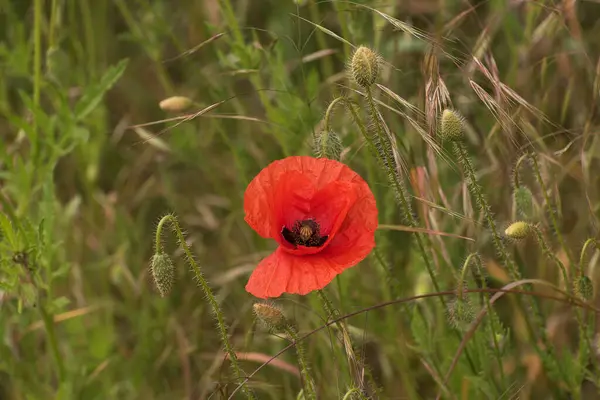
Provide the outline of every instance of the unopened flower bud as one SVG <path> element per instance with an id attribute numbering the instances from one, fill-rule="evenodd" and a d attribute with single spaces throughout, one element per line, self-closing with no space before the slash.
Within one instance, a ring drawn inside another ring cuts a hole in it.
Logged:
<path id="1" fill-rule="evenodd" d="M 378 78 L 380 71 L 380 58 L 376 53 L 367 47 L 361 45 L 355 52 L 352 58 L 350 66 L 352 75 L 356 83 L 361 86 L 366 88 L 372 86 Z"/>
<path id="2" fill-rule="evenodd" d="M 522 217 L 526 219 L 533 218 L 533 196 L 532 192 L 526 186 L 521 186 L 516 188 L 513 194 L 514 202 L 516 208 L 516 212 Z"/>
<path id="3" fill-rule="evenodd" d="M 165 253 L 157 253 L 152 257 L 151 264 L 151 273 L 155 284 L 161 296 L 164 297 L 169 294 L 174 282 L 175 277 L 174 274 L 174 267 L 171 258 Z"/>
<path id="4" fill-rule="evenodd" d="M 512 239 L 520 240 L 527 237 L 531 231 L 531 226 L 526 222 L 522 221 L 518 221 L 511 224 L 505 231 L 505 235 Z"/>
<path id="5" fill-rule="evenodd" d="M 343 147 L 342 142 L 338 134 L 332 131 L 326 131 L 324 130 L 318 134 L 315 138 L 314 148 L 314 152 L 317 158 L 325 158 L 332 159 L 338 161 L 340 160 Z"/>
<path id="6" fill-rule="evenodd" d="M 582 275 L 575 280 L 575 291 L 578 296 L 583 300 L 588 301 L 592 299 L 594 295 L 594 289 L 593 284 L 590 278 L 584 275 Z"/>
<path id="7" fill-rule="evenodd" d="M 469 325 L 473 321 L 474 317 L 474 312 L 471 304 L 467 297 L 462 299 L 458 298 L 448 304 L 446 313 L 449 323 L 453 326 L 458 329 L 463 330 L 467 329 Z"/>
<path id="8" fill-rule="evenodd" d="M 288 324 L 288 322 L 281 310 L 277 307 L 273 305 L 265 303 L 255 303 L 253 306 L 253 310 L 258 319 L 266 325 L 270 329 L 276 332 L 283 331 Z"/>
<path id="9" fill-rule="evenodd" d="M 464 136 L 464 120 L 462 116 L 457 112 L 449 109 L 445 109 L 442 114 L 441 121 L 441 136 L 443 140 L 451 141 L 451 142 L 463 140 Z"/>
<path id="10" fill-rule="evenodd" d="M 192 100 L 186 97 L 182 96 L 174 96 L 163 100 L 159 103 L 159 107 L 163 110 L 173 112 L 179 112 L 183 111 L 188 108 L 193 104 Z"/>

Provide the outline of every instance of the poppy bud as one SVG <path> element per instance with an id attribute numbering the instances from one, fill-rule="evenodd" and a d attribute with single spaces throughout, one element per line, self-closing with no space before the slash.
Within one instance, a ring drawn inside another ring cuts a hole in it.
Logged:
<path id="1" fill-rule="evenodd" d="M 584 275 L 582 275 L 575 280 L 575 291 L 580 298 L 584 300 L 588 301 L 592 299 L 594 294 L 594 289 L 593 284 L 590 278 Z"/>
<path id="2" fill-rule="evenodd" d="M 514 204 L 516 208 L 516 212 L 523 218 L 533 218 L 533 196 L 531 192 L 526 186 L 521 186 L 516 188 L 513 194 Z"/>
<path id="3" fill-rule="evenodd" d="M 350 66 L 353 78 L 357 84 L 365 88 L 369 87 L 375 83 L 379 75 L 380 69 L 380 58 L 376 53 L 367 47 L 361 45 L 355 52 L 352 58 Z"/>
<path id="4" fill-rule="evenodd" d="M 467 328 L 474 318 L 474 314 L 472 306 L 467 297 L 461 298 L 463 299 L 458 298 L 448 304 L 447 311 L 446 313 L 449 323 L 456 328 L 462 330 Z"/>
<path id="5" fill-rule="evenodd" d="M 441 135 L 442 139 L 453 142 L 456 141 L 461 141 L 464 137 L 464 119 L 458 112 L 449 109 L 445 109 L 442 114 L 441 121 Z"/>
<path id="6" fill-rule="evenodd" d="M 277 307 L 273 305 L 265 303 L 255 303 L 253 306 L 254 313 L 258 319 L 262 322 L 270 329 L 276 332 L 284 331 L 288 323 L 288 322 L 281 310 Z"/>
<path id="7" fill-rule="evenodd" d="M 169 294 L 174 282 L 174 267 L 172 261 L 168 255 L 164 253 L 157 253 L 152 257 L 151 264 L 151 273 L 155 284 L 161 296 L 164 297 Z"/>
<path id="8" fill-rule="evenodd" d="M 315 138 L 314 148 L 314 152 L 317 158 L 326 158 L 338 161 L 340 160 L 343 147 L 342 142 L 338 134 L 330 130 L 325 132 L 325 130 L 318 134 Z"/>
<path id="9" fill-rule="evenodd" d="M 183 111 L 188 108 L 193 104 L 192 100 L 186 97 L 182 96 L 174 96 L 163 100 L 159 103 L 159 107 L 164 111 L 177 112 Z"/>
<path id="10" fill-rule="evenodd" d="M 505 231 L 505 235 L 512 239 L 519 240 L 523 239 L 527 237 L 531 231 L 531 226 L 526 222 L 522 221 L 518 221 L 511 224 Z"/>

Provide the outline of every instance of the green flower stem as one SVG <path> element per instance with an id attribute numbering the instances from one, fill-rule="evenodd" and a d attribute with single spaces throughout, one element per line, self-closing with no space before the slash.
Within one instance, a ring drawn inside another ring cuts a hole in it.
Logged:
<path id="1" fill-rule="evenodd" d="M 465 174 L 469 190 L 474 198 L 484 216 L 491 233 L 494 246 L 499 254 L 511 277 L 514 281 L 521 280 L 521 275 L 514 261 L 508 252 L 500 236 L 495 222 L 492 216 L 491 208 L 476 177 L 475 171 L 465 147 L 461 142 L 454 142 L 453 147 L 459 162 Z M 540 310 L 538 302 L 534 299 L 531 303 L 535 321 L 538 326 L 537 330 L 534 329 L 529 318 L 525 318 L 526 323 L 530 334 L 532 338 L 536 337 L 536 331 L 539 332 L 540 338 L 550 356 L 549 357 L 540 349 L 535 340 L 532 342 L 536 351 L 540 356 L 542 360 L 551 360 L 552 364 L 550 367 L 560 372 L 563 377 L 565 376 L 560 364 L 557 360 L 552 344 L 548 338 L 543 317 Z M 527 284 L 525 290 L 531 290 L 531 285 Z"/>
<path id="2" fill-rule="evenodd" d="M 494 318 L 494 311 L 491 305 L 489 295 L 482 293 L 481 295 L 484 300 L 487 311 L 489 317 L 490 329 L 490 334 L 494 347 L 494 355 L 495 355 L 499 370 L 502 384 L 506 382 L 502 360 L 502 357 L 497 337 L 499 330 L 496 326 L 496 318 Z M 481 258 L 478 253 L 471 253 L 468 258 L 472 256 L 478 271 L 481 273 L 484 271 L 482 263 Z M 485 289 L 485 279 L 482 279 L 483 283 Z"/>
<path id="3" fill-rule="evenodd" d="M 157 226 L 156 233 L 155 251 L 158 253 L 164 252 L 162 241 L 162 231 L 165 224 L 169 223 L 176 236 L 178 241 L 186 256 L 187 261 L 192 268 L 193 272 L 207 299 L 217 320 L 217 326 L 220 336 L 222 342 L 237 379 L 241 381 L 244 377 L 235 352 L 229 340 L 227 329 L 224 319 L 223 313 L 208 283 L 204 277 L 199 266 L 198 266 L 190 249 L 186 242 L 176 216 L 172 214 L 167 214 L 159 222 Z M 245 384 L 241 389 L 248 399 L 257 399 L 251 391 Z"/>
<path id="4" fill-rule="evenodd" d="M 371 151 L 377 159 L 381 167 L 385 170 L 390 184 L 393 188 L 402 210 L 405 221 L 410 227 L 418 227 L 418 223 L 412 211 L 408 197 L 408 192 L 402 180 L 394 167 L 396 164 L 393 158 L 393 154 L 389 154 L 385 151 L 379 152 L 372 138 L 351 102 L 346 102 L 347 107 L 368 144 Z M 424 235 L 420 233 L 414 233 L 420 253 L 429 275 L 435 290 L 439 292 L 440 288 L 425 243 L 430 244 L 429 239 Z M 367 92 L 367 99 L 371 116 L 375 122 L 380 142 L 383 143 L 387 142 L 391 149 L 392 144 L 383 129 L 370 88 L 366 88 Z M 476 372 L 477 370 L 468 350 L 464 351 L 472 371 Z M 447 304 L 445 299 L 440 296 L 440 301 L 444 309 L 447 309 Z M 421 313 L 418 314 L 425 320 L 425 316 Z M 454 331 L 457 336 L 461 336 L 458 331 Z"/>
<path id="5" fill-rule="evenodd" d="M 561 232 L 555 212 L 548 193 L 547 188 L 542 177 L 537 159 L 534 154 L 529 154 L 529 158 L 533 167 L 534 174 L 542 191 L 545 203 L 547 207 L 550 218 L 555 234 L 557 237 L 558 241 L 566 255 L 569 261 L 570 265 L 575 265 L 574 261 Z"/>
<path id="6" fill-rule="evenodd" d="M 364 383 L 359 368 L 359 362 L 355 353 L 349 332 L 344 321 L 337 321 L 339 319 L 340 315 L 339 311 L 335 308 L 330 300 L 322 290 L 318 290 L 317 293 L 327 314 L 329 319 L 334 319 L 337 327 L 342 335 L 345 352 L 347 356 L 351 377 L 358 388 L 364 389 Z M 361 390 L 360 397 L 362 399 L 366 399 Z"/>
<path id="7" fill-rule="evenodd" d="M 528 155 L 524 153 L 518 160 L 515 165 L 515 167 L 513 173 L 513 183 L 515 188 L 519 188 L 520 186 L 520 174 L 519 176 L 520 167 L 521 163 L 526 159 Z"/>
<path id="8" fill-rule="evenodd" d="M 53 317 L 48 313 L 43 305 L 39 304 L 39 311 L 42 318 L 47 337 L 48 342 L 56 364 L 58 372 L 57 371 L 58 378 L 61 383 L 65 381 L 66 376 L 66 372 L 62 357 L 59 350 L 58 346 L 58 342 L 56 338 L 54 322 Z"/>
<path id="9" fill-rule="evenodd" d="M 334 107 L 338 104 L 337 103 L 346 101 L 346 99 L 345 98 L 340 96 L 331 101 L 326 111 L 324 119 L 324 129 L 328 131 L 330 130 L 330 123 L 331 115 L 333 112 Z"/>
<path id="10" fill-rule="evenodd" d="M 572 292 L 572 288 L 570 284 L 568 273 L 564 265 L 556 255 L 551 250 L 546 241 L 540 228 L 534 225 L 530 225 L 536 235 L 536 237 L 544 255 L 553 261 L 559 268 L 561 272 L 566 288 L 567 292 Z"/>
<path id="11" fill-rule="evenodd" d="M 584 271 L 584 258 L 588 248 L 590 245 L 594 245 L 598 250 L 598 243 L 596 239 L 594 238 L 588 238 L 584 244 L 583 246 L 580 254 L 580 258 L 577 269 L 577 272 L 579 276 L 583 276 L 585 274 Z"/>
<path id="12" fill-rule="evenodd" d="M 34 38 L 34 71 L 33 75 L 34 79 L 33 86 L 33 102 L 35 107 L 34 114 L 38 112 L 40 106 L 42 79 L 42 17 L 44 10 L 44 1 L 40 0 L 35 0 L 34 5 L 34 30 L 33 34 Z M 36 117 L 33 121 L 32 137 L 30 138 L 32 149 L 32 159 L 37 159 L 39 148 L 39 141 L 38 122 Z"/>
<path id="13" fill-rule="evenodd" d="M 404 219 L 409 226 L 414 227 L 418 227 L 418 225 L 408 200 L 408 192 L 403 182 L 394 167 L 396 164 L 392 154 L 388 154 L 384 151 L 381 155 L 371 138 L 369 144 L 373 152 L 377 157 L 381 166 L 385 168 L 387 173 L 389 182 L 394 189 L 402 209 Z M 383 129 L 375 103 L 370 88 L 366 88 L 368 106 L 371 117 L 375 123 L 379 140 L 385 146 L 392 146 L 389 138 Z M 425 240 L 422 234 L 416 232 L 415 237 L 424 262 L 435 290 L 440 292 L 440 287 L 437 280 L 435 272 L 432 266 L 430 257 L 426 249 Z M 361 129 L 365 138 L 370 137 L 366 129 L 358 117 L 355 110 L 352 109 L 353 116 Z M 446 306 L 444 299 L 441 299 L 443 305 Z"/>
<path id="14" fill-rule="evenodd" d="M 298 333 L 293 326 L 287 326 L 285 331 L 292 340 L 296 350 L 297 357 L 302 379 L 304 399 L 309 400 L 316 400 L 316 387 L 307 364 L 305 355 L 303 342 L 299 338 Z"/>

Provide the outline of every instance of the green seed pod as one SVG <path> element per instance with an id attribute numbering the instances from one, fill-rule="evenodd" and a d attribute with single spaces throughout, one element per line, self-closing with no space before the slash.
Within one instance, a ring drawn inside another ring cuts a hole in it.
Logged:
<path id="1" fill-rule="evenodd" d="M 365 88 L 372 86 L 378 78 L 380 71 L 380 57 L 373 51 L 367 47 L 361 46 L 355 51 L 351 60 L 350 67 L 353 78 L 357 84 Z"/>
<path id="2" fill-rule="evenodd" d="M 518 216 L 526 219 L 530 219 L 534 217 L 533 200 L 533 196 L 532 192 L 526 186 L 521 186 L 516 188 L 513 194 L 514 205 Z"/>
<path id="3" fill-rule="evenodd" d="M 582 275 L 576 279 L 574 285 L 576 294 L 582 299 L 586 301 L 592 300 L 594 295 L 594 289 L 593 284 L 590 278 L 584 275 Z"/>
<path id="4" fill-rule="evenodd" d="M 456 111 L 448 109 L 445 109 L 442 114 L 441 121 L 441 135 L 442 139 L 452 142 L 457 141 L 462 141 L 464 137 L 464 118 Z"/>
<path id="5" fill-rule="evenodd" d="M 182 96 L 175 96 L 162 100 L 159 104 L 160 108 L 165 111 L 175 112 L 179 112 L 183 111 L 188 108 L 193 104 L 192 100 L 186 97 Z"/>
<path id="6" fill-rule="evenodd" d="M 338 161 L 340 161 L 342 151 L 343 147 L 341 139 L 338 134 L 332 131 L 323 131 L 317 135 L 314 140 L 314 153 L 317 158 L 326 158 Z"/>
<path id="7" fill-rule="evenodd" d="M 169 294 L 173 285 L 175 277 L 173 264 L 171 258 L 165 253 L 157 253 L 152 257 L 151 264 L 151 273 L 155 284 L 161 296 L 164 297 Z"/>
<path id="8" fill-rule="evenodd" d="M 254 313 L 259 320 L 264 323 L 267 327 L 275 332 L 279 332 L 284 330 L 288 324 L 288 322 L 282 311 L 277 307 L 273 305 L 266 303 L 255 303 L 253 306 Z"/>
<path id="9" fill-rule="evenodd" d="M 511 224 L 505 231 L 505 235 L 512 239 L 519 240 L 523 239 L 527 237 L 531 231 L 531 226 L 526 222 L 522 221 L 518 221 Z"/>

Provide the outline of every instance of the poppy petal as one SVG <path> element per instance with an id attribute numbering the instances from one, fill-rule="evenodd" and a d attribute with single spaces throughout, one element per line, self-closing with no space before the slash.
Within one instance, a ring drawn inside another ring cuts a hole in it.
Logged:
<path id="1" fill-rule="evenodd" d="M 269 166 L 261 171 L 251 182 L 245 192 L 244 197 L 245 221 L 263 238 L 276 237 L 285 223 L 286 215 L 289 219 L 298 217 L 308 210 L 308 203 L 314 192 L 313 182 L 305 175 L 297 171 L 287 171 L 283 169 Z"/>
<path id="2" fill-rule="evenodd" d="M 321 254 L 324 257 L 328 257 L 332 263 L 343 269 L 347 268 L 356 264 L 362 260 L 368 255 L 375 245 L 374 235 L 378 225 L 378 211 L 376 205 L 375 199 L 366 182 L 358 177 L 355 181 L 355 188 L 358 195 L 358 199 L 350 209 L 332 241 Z"/>
<path id="3" fill-rule="evenodd" d="M 325 287 L 341 270 L 327 259 L 318 254 L 314 255 L 299 257 L 289 254 L 279 248 L 276 251 L 261 261 L 251 275 L 246 287 L 246 291 L 259 298 L 269 298 L 278 297 L 285 293 L 305 295 L 312 291 Z"/>

